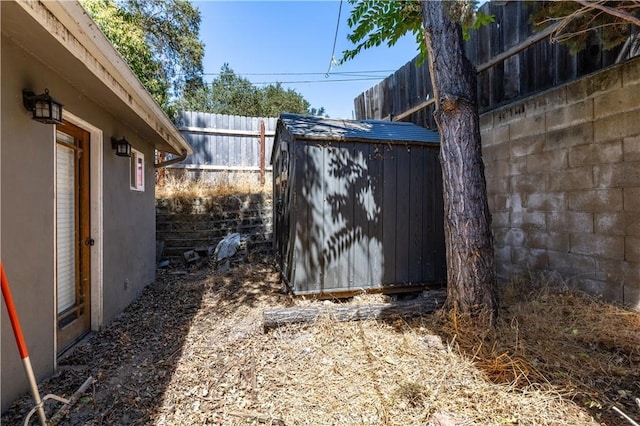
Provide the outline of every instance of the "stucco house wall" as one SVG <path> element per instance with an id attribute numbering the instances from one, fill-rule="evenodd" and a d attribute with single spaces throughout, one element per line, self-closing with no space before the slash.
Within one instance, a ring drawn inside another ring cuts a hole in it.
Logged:
<path id="1" fill-rule="evenodd" d="M 3 38 L 1 47 L 2 77 L 1 85 L 2 135 L 2 145 L 0 169 L 1 196 L 0 227 L 2 260 L 11 285 L 15 301 L 20 310 L 21 319 L 37 377 L 42 379 L 52 372 L 55 358 L 51 354 L 55 339 L 52 322 L 55 317 L 53 300 L 54 290 L 51 280 L 54 274 L 54 234 L 52 209 L 45 206 L 53 203 L 53 141 L 53 126 L 37 125 L 21 109 L 21 88 L 12 94 L 20 83 L 15 81 L 15 75 L 23 67 L 9 67 L 11 59 L 6 56 L 12 47 Z M 3 301 L 2 307 L 1 330 L 2 351 L 1 358 L 1 387 L 2 408 L 24 390 L 25 379 L 13 334 Z"/>
<path id="2" fill-rule="evenodd" d="M 106 68 L 89 70 L 91 60 L 84 61 L 69 53 L 69 46 L 54 39 L 31 14 L 31 8 L 42 14 L 49 14 L 48 7 L 74 11 L 82 11 L 77 3 L 69 2 L 65 4 L 1 2 L 2 12 L 1 66 L 0 197 L 0 254 L 12 291 L 36 376 L 40 380 L 55 372 L 58 350 L 56 343 L 56 312 L 55 175 L 56 153 L 55 125 L 35 122 L 23 105 L 22 92 L 25 88 L 41 94 L 47 87 L 52 96 L 64 105 L 64 119 L 90 132 L 90 221 L 95 245 L 91 249 L 91 330 L 100 329 L 119 314 L 155 277 L 155 239 L 154 148 L 176 152 L 175 146 L 189 149 L 185 139 L 171 140 L 172 135 L 180 135 L 156 106 L 149 107 L 161 123 L 153 122 L 154 115 L 144 116 L 131 94 L 128 105 L 117 92 L 132 90 L 100 76 Z M 1 402 L 3 411 L 17 397 L 29 390 L 5 307 L 3 302 L 1 328 Z M 144 156 L 145 191 L 130 190 L 130 159 L 114 155 L 110 138 L 123 136 Z M 27 36 L 16 35 L 20 27 L 29 28 L 42 45 L 34 49 Z M 91 20 L 81 16 L 84 32 L 90 28 Z M 127 75 L 125 70 L 124 80 L 136 79 L 131 72 Z M 66 33 L 65 42 L 76 42 Z"/>

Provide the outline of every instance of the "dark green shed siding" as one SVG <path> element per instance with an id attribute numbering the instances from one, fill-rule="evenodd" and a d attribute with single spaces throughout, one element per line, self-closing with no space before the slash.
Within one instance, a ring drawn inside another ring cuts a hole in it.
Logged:
<path id="1" fill-rule="evenodd" d="M 332 122 L 331 134 L 324 138 L 317 126 L 305 133 L 300 121 L 310 129 L 316 119 L 322 125 L 331 120 L 288 115 L 278 121 L 272 158 L 274 183 L 274 245 L 277 261 L 285 280 L 295 294 L 337 295 L 362 290 L 391 290 L 395 287 L 405 288 L 444 283 L 446 279 L 441 169 L 438 158 L 439 145 L 430 134 L 429 141 L 362 138 L 358 137 L 336 137 L 336 124 Z M 426 129 L 416 129 L 403 123 L 399 129 L 415 135 Z M 384 122 L 386 132 L 390 123 Z M 395 129 L 389 132 L 392 137 Z"/>

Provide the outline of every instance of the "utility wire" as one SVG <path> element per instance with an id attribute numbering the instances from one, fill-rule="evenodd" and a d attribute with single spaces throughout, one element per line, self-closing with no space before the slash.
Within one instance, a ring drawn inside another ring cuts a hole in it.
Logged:
<path id="1" fill-rule="evenodd" d="M 240 73 L 236 72 L 237 75 L 242 76 L 291 76 L 314 75 L 324 75 L 327 73 L 317 72 L 284 72 L 262 73 Z M 392 73 L 398 70 L 363 70 L 359 71 L 345 71 L 333 72 L 332 75 L 353 75 L 369 73 Z M 210 76 L 218 76 L 222 74 L 218 72 L 219 73 L 203 73 L 203 75 Z"/>
<path id="2" fill-rule="evenodd" d="M 335 51 L 337 40 L 339 27 L 341 16 L 341 12 L 342 8 L 343 0 L 340 0 L 338 15 L 338 16 L 334 38 L 332 51 L 328 69 L 326 75 L 325 73 L 325 78 L 328 78 L 334 64 L 338 63 L 335 59 Z"/>
<path id="3" fill-rule="evenodd" d="M 367 77 L 365 78 L 337 79 L 327 80 L 306 80 L 284 81 L 271 81 L 255 82 L 251 82 L 252 86 L 253 85 L 278 84 L 276 83 L 285 84 L 311 83 L 325 83 L 344 82 L 348 82 L 369 81 L 376 80 L 378 81 L 382 79 L 382 77 Z M 211 85 L 214 83 L 212 82 L 206 84 Z"/>
<path id="4" fill-rule="evenodd" d="M 274 84 L 278 83 L 285 84 L 308 83 L 323 83 L 346 82 L 366 81 L 377 80 L 381 80 L 381 77 L 370 77 L 366 78 L 343 79 L 323 80 L 309 80 L 287 81 L 263 82 L 256 82 L 252 84 Z"/>

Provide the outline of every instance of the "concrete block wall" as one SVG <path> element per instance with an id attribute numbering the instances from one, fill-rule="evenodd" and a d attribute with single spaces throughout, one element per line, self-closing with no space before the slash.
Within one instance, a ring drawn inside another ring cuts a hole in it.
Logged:
<path id="1" fill-rule="evenodd" d="M 498 276 L 504 280 L 515 274 L 533 272 L 557 272 L 571 285 L 640 310 L 640 60 L 636 59 L 481 115 L 481 131 L 490 208 L 492 213 Z"/>

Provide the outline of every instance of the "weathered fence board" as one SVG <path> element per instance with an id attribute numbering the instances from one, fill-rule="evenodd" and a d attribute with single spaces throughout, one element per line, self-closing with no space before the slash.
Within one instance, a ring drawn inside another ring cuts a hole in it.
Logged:
<path id="1" fill-rule="evenodd" d="M 465 45 L 467 55 L 480 71 L 478 75 L 478 105 L 482 112 L 555 86 L 607 67 L 619 61 L 628 59 L 638 54 L 638 49 L 619 47 L 606 51 L 600 43 L 596 30 L 591 34 L 587 48 L 573 55 L 567 46 L 550 42 L 548 35 L 537 43 L 535 39 L 540 37 L 534 31 L 530 16 L 539 5 L 534 2 L 509 1 L 505 2 L 487 2 L 481 8 L 482 12 L 494 15 L 495 22 L 472 32 L 472 37 Z M 416 57 L 380 83 L 361 94 L 354 101 L 356 119 L 385 119 L 406 120 L 428 128 L 436 129 L 432 116 L 434 105 L 428 102 L 433 96 L 427 65 L 420 62 Z M 505 58 L 499 56 L 513 48 L 519 52 Z M 638 36 L 638 29 L 634 28 L 631 37 L 635 40 Z M 497 57 L 498 61 L 493 63 L 492 59 Z"/>
<path id="2" fill-rule="evenodd" d="M 252 171 L 259 170 L 261 162 L 260 138 L 261 122 L 264 122 L 265 134 L 265 152 L 270 154 L 273 144 L 273 139 L 277 118 L 249 117 L 184 111 L 179 118 L 177 125 L 194 150 L 194 154 L 187 157 L 186 161 L 171 167 L 180 168 L 210 170 L 243 170 Z"/>

